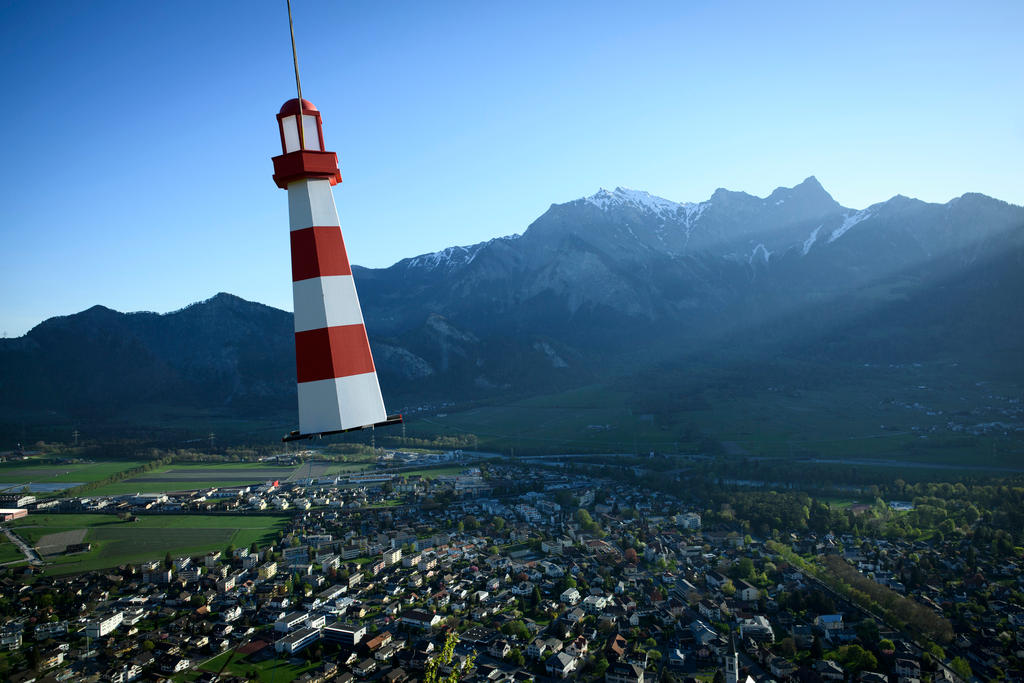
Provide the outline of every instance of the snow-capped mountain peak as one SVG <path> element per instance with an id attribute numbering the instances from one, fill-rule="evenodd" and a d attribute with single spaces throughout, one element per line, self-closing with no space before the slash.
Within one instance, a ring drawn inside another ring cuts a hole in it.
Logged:
<path id="1" fill-rule="evenodd" d="M 680 220 L 688 225 L 694 221 L 704 210 L 706 203 L 685 203 L 675 202 L 649 193 L 644 191 L 621 187 L 617 187 L 612 191 L 602 188 L 595 194 L 585 198 L 586 202 L 604 211 L 622 207 L 631 208 L 646 212 L 652 213 L 664 219 Z"/>
<path id="2" fill-rule="evenodd" d="M 520 235 L 514 234 L 466 246 L 454 246 L 435 252 L 424 254 L 404 260 L 405 264 L 411 268 L 420 268 L 431 270 L 466 265 L 470 264 L 486 246 L 498 241 L 519 239 Z"/>

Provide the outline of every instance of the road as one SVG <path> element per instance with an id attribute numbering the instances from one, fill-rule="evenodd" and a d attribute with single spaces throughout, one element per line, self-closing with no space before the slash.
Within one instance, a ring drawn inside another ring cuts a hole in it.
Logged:
<path id="1" fill-rule="evenodd" d="M 34 565 L 42 565 L 43 561 L 33 548 L 6 526 L 0 527 L 12 542 L 16 544 L 29 562 Z"/>

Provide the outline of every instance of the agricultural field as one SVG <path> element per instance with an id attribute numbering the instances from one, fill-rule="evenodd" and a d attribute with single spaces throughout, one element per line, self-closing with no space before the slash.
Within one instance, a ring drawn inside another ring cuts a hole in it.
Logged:
<path id="1" fill-rule="evenodd" d="M 260 484 L 270 480 L 286 480 L 300 469 L 304 472 L 306 467 L 297 468 L 293 466 L 273 466 L 262 463 L 212 463 L 210 464 L 174 464 L 145 473 L 137 477 L 115 482 L 90 491 L 90 495 L 116 495 L 136 493 L 151 493 L 228 486 L 238 486 L 250 484 Z"/>
<path id="2" fill-rule="evenodd" d="M 499 405 L 485 405 L 462 411 L 410 419 L 409 424 L 417 436 L 434 436 L 466 433 L 475 434 L 479 440 L 478 450 L 523 453 L 632 452 L 636 448 L 669 451 L 684 445 L 673 434 L 663 431 L 651 421 L 630 413 L 627 393 L 594 386 L 553 395 L 532 398 Z"/>
<path id="3" fill-rule="evenodd" d="M 32 515 L 15 521 L 11 526 L 23 538 L 34 545 L 47 545 L 53 547 L 55 540 L 80 539 L 93 545 L 89 552 L 71 555 L 50 555 L 45 558 L 54 563 L 46 568 L 47 573 L 60 574 L 73 573 L 162 558 L 169 552 L 172 556 L 201 554 L 213 550 L 222 550 L 228 545 L 247 546 L 254 542 L 264 545 L 276 540 L 278 532 L 284 529 L 289 517 L 284 515 L 149 515 L 140 517 L 134 522 L 125 522 L 113 515 L 96 514 Z"/>
<path id="4" fill-rule="evenodd" d="M 706 453 L 743 457 L 812 459 L 859 466 L 888 465 L 895 461 L 909 466 L 1023 472 L 1024 432 L 1019 431 L 1024 413 L 1015 385 L 948 363 L 845 367 L 819 378 L 813 366 L 790 363 L 770 370 L 691 367 L 605 386 L 592 386 L 556 394 L 409 419 L 409 428 L 418 436 L 470 433 L 479 437 L 479 450 L 519 454 L 566 453 Z"/>
<path id="5" fill-rule="evenodd" d="M 143 465 L 145 461 L 131 460 L 101 461 L 51 464 L 32 459 L 23 461 L 0 463 L 0 490 L 8 488 L 18 490 L 18 485 L 40 485 L 46 488 L 57 490 L 67 487 L 102 480 L 117 473 Z M 47 491 L 33 491 L 33 493 L 46 493 Z"/>
<path id="6" fill-rule="evenodd" d="M 417 469 L 408 471 L 404 470 L 399 473 L 403 476 L 419 475 L 427 479 L 431 479 L 444 476 L 454 476 L 460 474 L 468 468 L 464 465 L 454 465 L 452 466 L 444 466 L 438 467 Z"/>

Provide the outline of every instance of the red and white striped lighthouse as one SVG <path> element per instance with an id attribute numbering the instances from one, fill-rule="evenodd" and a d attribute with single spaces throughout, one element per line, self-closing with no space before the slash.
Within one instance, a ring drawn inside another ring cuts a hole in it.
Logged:
<path id="1" fill-rule="evenodd" d="M 400 415 L 389 419 L 386 413 L 331 188 L 341 180 L 336 153 L 325 151 L 320 111 L 307 100 L 293 99 L 286 102 L 277 116 L 283 153 L 273 158 L 275 184 L 288 192 L 300 431 L 285 438 L 298 438 L 402 421 Z"/>

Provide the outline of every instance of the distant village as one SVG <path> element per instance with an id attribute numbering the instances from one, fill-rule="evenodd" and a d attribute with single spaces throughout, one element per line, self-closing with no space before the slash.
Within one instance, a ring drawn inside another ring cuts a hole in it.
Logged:
<path id="1" fill-rule="evenodd" d="M 471 682 L 503 683 L 571 679 L 625 683 L 665 681 L 847 681 L 908 683 L 964 680 L 952 662 L 958 654 L 977 672 L 1013 674 L 1005 637 L 1024 647 L 1024 609 L 1016 598 L 1024 586 L 1021 567 L 1013 561 L 973 558 L 985 571 L 962 577 L 967 549 L 950 542 L 899 542 L 835 534 L 787 533 L 780 540 L 758 539 L 721 523 L 707 529 L 700 510 L 681 498 L 604 478 L 502 461 L 465 467 L 459 474 L 434 478 L 377 471 L 184 492 L 37 500 L 21 492 L 0 497 L 0 505 L 9 516 L 50 512 L 117 513 L 125 523 L 147 514 L 288 511 L 292 523 L 270 547 L 232 547 L 195 557 L 170 557 L 94 572 L 54 578 L 30 566 L 7 570 L 0 579 L 7 615 L 0 626 L 0 648 L 27 653 L 28 668 L 1 672 L 7 681 L 203 681 L 275 680 L 275 667 L 286 663 L 302 683 L 368 681 L 433 683 L 438 675 Z M 938 650 L 836 593 L 800 567 L 799 556 L 811 553 L 842 558 L 865 577 L 942 615 L 951 605 L 967 603 L 983 593 L 990 610 L 973 616 L 974 627 Z M 907 595 L 906 579 L 923 568 L 963 580 L 925 582 L 925 589 Z M 454 650 L 436 667 L 450 632 L 458 635 Z M 433 456 L 436 464 L 460 462 L 459 453 Z M 71 544 L 68 554 L 89 549 Z"/>

